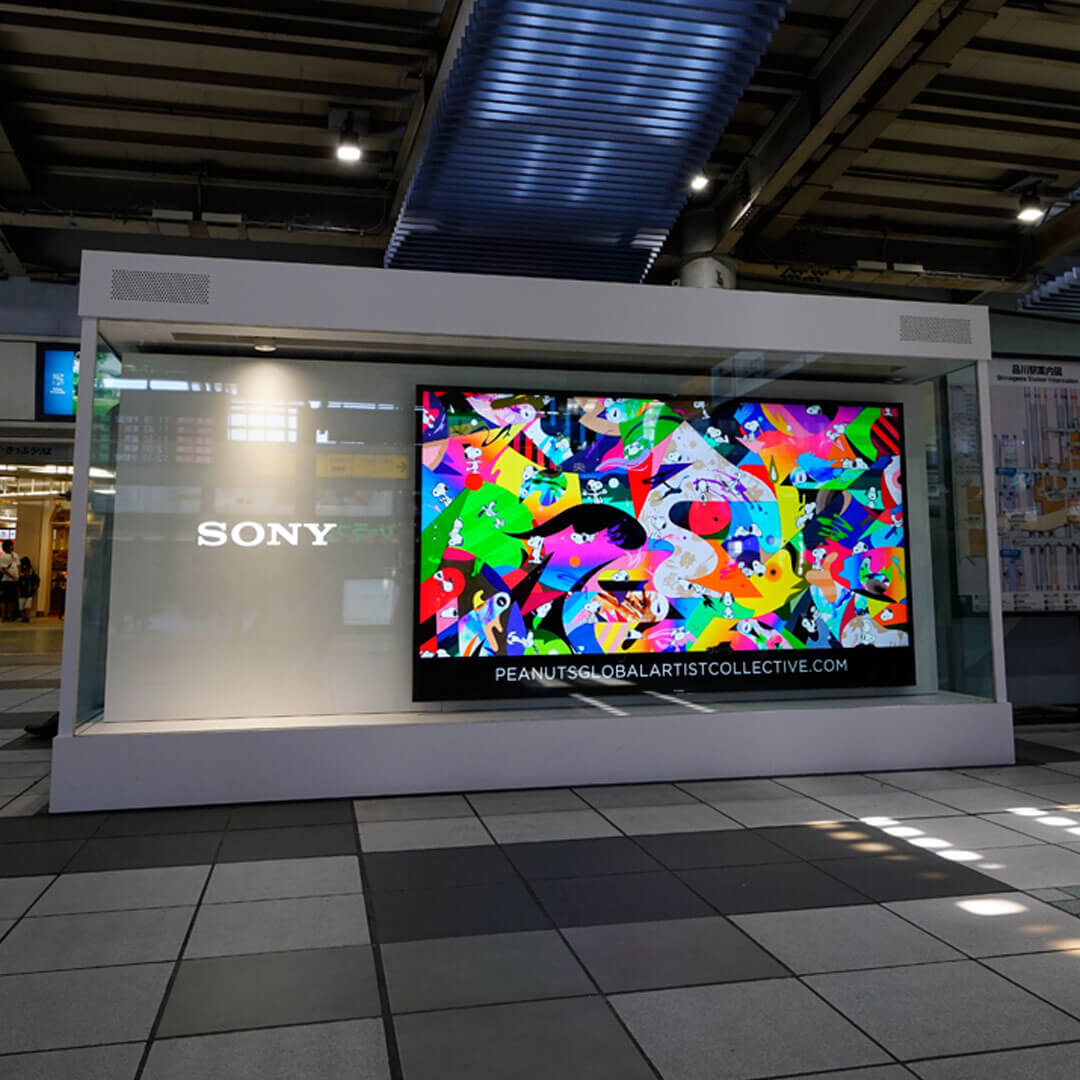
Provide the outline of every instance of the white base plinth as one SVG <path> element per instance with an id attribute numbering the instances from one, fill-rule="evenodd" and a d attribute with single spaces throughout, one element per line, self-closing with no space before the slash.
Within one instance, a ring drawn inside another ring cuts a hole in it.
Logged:
<path id="1" fill-rule="evenodd" d="M 232 721 L 228 730 L 214 730 L 212 721 L 133 725 L 94 724 L 83 734 L 54 740 L 51 797 L 52 811 L 76 811 L 239 802 L 751 776 L 1008 764 L 1014 760 L 1011 706 L 943 693 L 882 702 L 882 698 L 711 706 L 701 711 L 673 701 L 645 709 L 504 710 L 431 717 L 295 718 L 294 726 L 280 728 L 277 721 Z"/>

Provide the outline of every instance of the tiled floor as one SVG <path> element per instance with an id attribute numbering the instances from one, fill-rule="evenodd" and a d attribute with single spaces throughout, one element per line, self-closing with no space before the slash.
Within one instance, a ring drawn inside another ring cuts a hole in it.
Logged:
<path id="1" fill-rule="evenodd" d="M 48 753 L 16 738 L 0 748 L 0 776 L 27 781 L 0 816 L 0 1072 L 6 1080 L 338 1080 L 745 1080 L 801 1076 L 827 1080 L 1076 1080 L 1080 1069 L 1080 795 L 1063 801 L 1080 783 L 1080 730 L 1041 734 L 1042 762 L 1010 768 L 710 782 L 50 816 L 26 796 L 47 780 Z M 11 718 L 28 712 L 26 698 L 6 709 Z"/>

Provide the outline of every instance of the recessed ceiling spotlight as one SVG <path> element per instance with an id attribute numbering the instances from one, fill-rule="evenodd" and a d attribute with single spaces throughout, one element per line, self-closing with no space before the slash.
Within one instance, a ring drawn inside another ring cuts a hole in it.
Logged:
<path id="1" fill-rule="evenodd" d="M 1038 224 L 1043 220 L 1046 212 L 1041 203 L 1036 192 L 1032 190 L 1021 196 L 1017 217 L 1020 222 L 1033 225 Z"/>
<path id="2" fill-rule="evenodd" d="M 336 151 L 336 156 L 339 161 L 349 164 L 354 164 L 362 158 L 362 152 L 355 134 L 350 132 L 342 132 Z"/>
<path id="3" fill-rule="evenodd" d="M 260 340 L 254 344 L 255 351 L 263 353 L 272 353 L 276 351 L 277 346 L 273 341 L 267 340 Z"/>
<path id="4" fill-rule="evenodd" d="M 691 191 L 700 192 L 705 190 L 709 184 L 709 178 L 701 172 L 692 178 L 690 182 Z"/>

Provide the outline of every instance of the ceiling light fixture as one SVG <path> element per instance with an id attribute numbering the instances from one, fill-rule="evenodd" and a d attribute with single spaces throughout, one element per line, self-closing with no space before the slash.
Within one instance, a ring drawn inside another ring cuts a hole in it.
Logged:
<path id="1" fill-rule="evenodd" d="M 1036 225 L 1044 219 L 1046 212 L 1039 199 L 1036 190 L 1032 189 L 1021 196 L 1017 217 L 1019 221 L 1025 224 Z"/>
<path id="2" fill-rule="evenodd" d="M 700 192 L 705 190 L 709 184 L 709 178 L 701 172 L 692 178 L 690 182 L 691 191 Z"/>
<path id="3" fill-rule="evenodd" d="M 352 112 L 347 112 L 340 127 L 338 144 L 336 150 L 336 156 L 339 161 L 349 164 L 354 164 L 362 158 L 362 152 L 357 137 L 355 119 Z"/>
<path id="4" fill-rule="evenodd" d="M 273 341 L 267 340 L 259 340 L 254 346 L 255 351 L 262 353 L 272 353 L 276 351 L 277 346 Z"/>

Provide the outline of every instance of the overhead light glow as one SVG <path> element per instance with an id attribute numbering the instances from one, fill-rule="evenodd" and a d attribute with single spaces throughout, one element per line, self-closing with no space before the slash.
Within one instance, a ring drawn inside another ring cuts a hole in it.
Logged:
<path id="1" fill-rule="evenodd" d="M 362 151 L 358 143 L 356 135 L 351 131 L 346 130 L 341 133 L 336 150 L 336 156 L 339 161 L 349 164 L 353 164 L 361 160 Z"/>
<path id="2" fill-rule="evenodd" d="M 1041 203 L 1036 192 L 1032 190 L 1021 196 L 1017 217 L 1020 222 L 1032 225 L 1039 224 L 1045 216 L 1046 212 Z"/>
<path id="3" fill-rule="evenodd" d="M 705 190 L 709 184 L 709 179 L 703 174 L 697 174 L 692 179 L 690 183 L 691 189 L 695 192 L 700 192 Z"/>
<path id="4" fill-rule="evenodd" d="M 984 898 L 959 901 L 955 904 L 958 908 L 975 915 L 989 917 L 1022 913 L 1027 910 L 1025 906 L 1014 901 L 1002 899 Z"/>
<path id="5" fill-rule="evenodd" d="M 275 352 L 277 347 L 275 343 L 267 340 L 257 342 L 254 346 L 255 351 L 263 353 L 270 353 Z"/>

